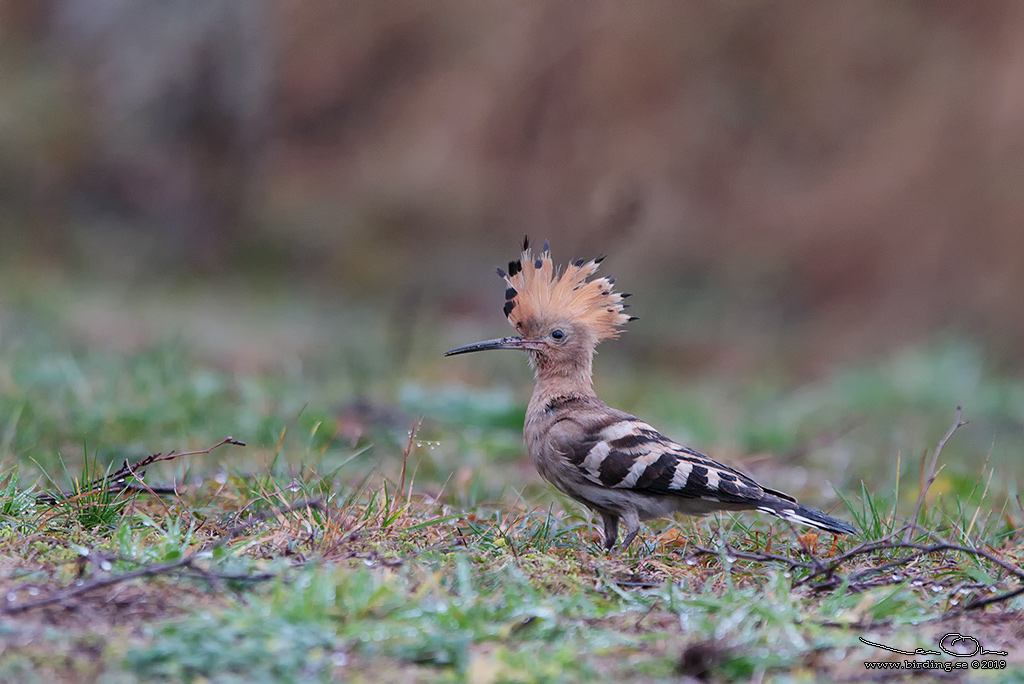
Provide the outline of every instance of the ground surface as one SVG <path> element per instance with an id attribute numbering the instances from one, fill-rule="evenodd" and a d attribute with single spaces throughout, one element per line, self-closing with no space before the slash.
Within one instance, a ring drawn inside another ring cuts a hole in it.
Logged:
<path id="1" fill-rule="evenodd" d="M 1024 676 L 1024 597 L 1008 596 L 1024 585 L 1024 513 L 1014 485 L 1022 471 L 1024 383 L 999 372 L 969 342 L 945 341 L 801 380 L 773 375 L 675 377 L 664 365 L 635 363 L 610 349 L 597 360 L 598 390 L 612 402 L 771 484 L 857 525 L 862 533 L 851 538 L 816 537 L 755 515 L 655 521 L 629 550 L 608 556 L 587 512 L 541 483 L 522 453 L 520 429 L 530 377 L 521 357 L 440 359 L 441 350 L 495 334 L 455 320 L 398 345 L 384 323 L 355 310 L 303 300 L 256 303 L 231 295 L 106 294 L 55 283 L 10 289 L 0 320 L 0 681 L 468 681 L 742 681 L 889 680 L 901 673 L 866 668 L 865 660 L 965 662 L 969 678 L 1015 682 Z M 158 452 L 204 451 L 230 436 L 243 442 L 152 464 L 115 482 L 101 476 Z M 944 634 L 973 636 L 982 648 L 1008 654 L 959 659 L 938 649 Z M 949 432 L 959 403 L 968 422 L 949 437 L 932 472 L 936 444 Z M 936 474 L 912 528 L 919 494 L 930 473 Z"/>

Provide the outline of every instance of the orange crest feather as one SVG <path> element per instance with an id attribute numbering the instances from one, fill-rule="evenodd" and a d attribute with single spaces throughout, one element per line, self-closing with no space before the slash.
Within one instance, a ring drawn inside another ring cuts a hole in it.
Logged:
<path id="1" fill-rule="evenodd" d="M 603 258 L 586 261 L 581 259 L 567 265 L 563 273 L 554 267 L 547 242 L 539 256 L 532 255 L 528 240 L 524 240 L 524 247 L 520 260 L 509 262 L 508 273 L 498 269 L 508 286 L 504 311 L 511 325 L 521 332 L 527 321 L 570 319 L 579 322 L 592 332 L 597 340 L 617 337 L 623 324 L 636 318 L 622 312 L 627 306 L 622 300 L 631 295 L 613 291 L 614 279 L 607 277 L 588 280 L 596 271 Z"/>

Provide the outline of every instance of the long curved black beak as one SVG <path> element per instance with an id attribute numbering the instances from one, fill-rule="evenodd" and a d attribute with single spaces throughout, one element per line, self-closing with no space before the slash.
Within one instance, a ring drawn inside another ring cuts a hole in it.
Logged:
<path id="1" fill-rule="evenodd" d="M 445 352 L 444 356 L 449 356 L 473 352 L 496 349 L 531 349 L 530 344 L 524 337 L 510 336 L 476 343 L 456 348 L 449 351 Z"/>

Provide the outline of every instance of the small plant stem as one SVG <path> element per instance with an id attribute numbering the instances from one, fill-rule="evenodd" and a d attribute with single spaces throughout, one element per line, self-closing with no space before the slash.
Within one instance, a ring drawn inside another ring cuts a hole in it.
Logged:
<path id="1" fill-rule="evenodd" d="M 957 406 L 955 423 L 938 443 L 928 468 L 928 476 L 922 487 L 913 515 L 909 520 L 916 525 L 928 491 L 938 475 L 936 470 L 939 458 L 943 448 L 947 442 L 960 427 L 966 425 L 968 421 L 962 421 L 962 406 Z M 913 527 L 909 525 L 904 530 L 902 543 L 909 543 L 912 536 Z"/>

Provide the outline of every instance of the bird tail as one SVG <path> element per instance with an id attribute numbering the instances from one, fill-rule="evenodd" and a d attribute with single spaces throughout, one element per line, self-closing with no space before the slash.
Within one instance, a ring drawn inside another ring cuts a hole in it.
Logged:
<path id="1" fill-rule="evenodd" d="M 805 507 L 794 502 L 783 500 L 764 501 L 758 506 L 759 510 L 776 516 L 793 523 L 806 525 L 838 534 L 854 534 L 858 531 L 851 525 L 845 522 L 831 517 L 819 511 Z"/>

